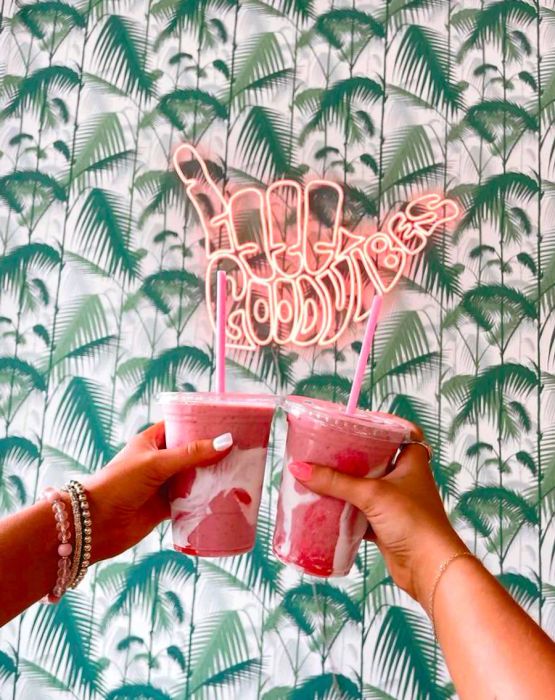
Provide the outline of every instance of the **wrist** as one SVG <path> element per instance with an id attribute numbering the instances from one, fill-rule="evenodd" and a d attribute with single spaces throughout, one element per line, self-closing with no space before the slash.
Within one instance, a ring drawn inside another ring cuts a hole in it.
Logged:
<path id="1" fill-rule="evenodd" d="M 83 480 L 82 484 L 88 500 L 91 522 L 92 537 L 91 544 L 91 565 L 112 557 L 118 554 L 121 550 L 115 545 L 120 542 L 123 535 L 119 530 L 119 521 L 112 502 L 111 495 L 113 489 L 108 481 L 103 479 L 102 470 L 93 476 Z"/>
<path id="2" fill-rule="evenodd" d="M 86 494 L 89 507 L 92 534 L 91 537 L 91 556 L 90 565 L 96 564 L 107 557 L 105 553 L 106 547 L 106 543 L 104 540 L 104 533 L 108 530 L 104 524 L 107 520 L 104 510 L 104 502 L 94 482 L 83 481 L 83 486 Z"/>
<path id="3" fill-rule="evenodd" d="M 427 613 L 431 613 L 428 609 L 431 594 L 443 564 L 458 553 L 469 552 L 468 548 L 454 530 L 450 529 L 440 533 L 435 533 L 424 538 L 416 559 L 417 563 L 414 568 L 413 583 L 416 599 Z"/>

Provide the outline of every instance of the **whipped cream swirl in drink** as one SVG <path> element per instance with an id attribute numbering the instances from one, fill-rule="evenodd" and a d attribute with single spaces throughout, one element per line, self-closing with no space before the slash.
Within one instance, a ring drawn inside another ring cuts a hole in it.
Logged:
<path id="1" fill-rule="evenodd" d="M 389 463 L 402 441 L 408 437 L 406 425 L 382 414 L 359 410 L 348 416 L 343 405 L 301 397 L 292 396 L 287 399 L 284 407 L 287 413 L 288 427 L 286 449 L 273 546 L 275 555 L 285 563 L 295 566 L 307 574 L 324 577 L 346 575 L 352 567 L 361 541 L 367 526 L 367 519 L 360 510 L 339 499 L 315 494 L 295 479 L 286 467 L 292 460 L 322 464 L 359 477 L 378 478 L 384 475 Z"/>
<path id="2" fill-rule="evenodd" d="M 185 553 L 201 556 L 228 556 L 247 552 L 254 546 L 258 513 L 261 497 L 268 443 L 276 399 L 270 396 L 241 394 L 183 393 L 164 393 L 160 398 L 164 414 L 167 447 L 175 447 L 197 439 L 211 439 L 229 431 L 233 435 L 234 446 L 230 454 L 213 466 L 187 470 L 173 478 L 170 487 L 170 500 L 174 548 Z"/>

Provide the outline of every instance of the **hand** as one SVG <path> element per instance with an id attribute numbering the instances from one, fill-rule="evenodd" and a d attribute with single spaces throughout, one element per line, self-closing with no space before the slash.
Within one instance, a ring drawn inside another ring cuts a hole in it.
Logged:
<path id="1" fill-rule="evenodd" d="M 219 165 L 204 159 L 191 144 L 182 144 L 175 152 L 173 158 L 177 174 L 185 185 L 188 199 L 195 209 L 204 235 L 204 246 L 207 258 L 206 295 L 210 323 L 215 327 L 215 276 L 219 269 L 227 272 L 227 310 L 226 343 L 228 348 L 253 350 L 268 343 L 331 346 L 356 323 L 364 321 L 368 316 L 374 294 L 382 295 L 392 290 L 402 275 L 409 271 L 412 259 L 422 251 L 435 231 L 458 218 L 458 205 L 436 193 L 421 195 L 390 217 L 379 230 L 371 222 L 358 223 L 351 206 L 344 211 L 344 191 L 340 185 L 330 180 L 313 179 L 303 182 L 280 180 L 264 188 L 250 186 L 232 189 L 234 194 L 222 193 Z"/>
<path id="2" fill-rule="evenodd" d="M 164 423 L 160 422 L 132 438 L 123 450 L 106 466 L 82 482 L 89 496 L 93 533 L 91 554 L 93 563 L 116 555 L 134 545 L 147 535 L 153 528 L 170 515 L 166 486 L 169 479 L 182 470 L 213 465 L 228 454 L 232 446 L 232 438 L 229 433 L 212 440 L 203 440 L 192 442 L 177 448 L 165 449 Z"/>
<path id="3" fill-rule="evenodd" d="M 389 570 L 396 584 L 427 608 L 430 593 L 441 564 L 454 553 L 467 549 L 453 529 L 446 514 L 429 465 L 428 453 L 425 447 L 413 444 L 404 448 L 393 470 L 382 479 L 367 479 L 346 475 L 328 467 L 294 463 L 289 467 L 294 476 L 306 486 L 317 493 L 332 496 L 349 502 L 364 512 L 369 522 L 367 538 L 375 541 L 383 555 Z M 412 425 L 414 439 L 422 440 L 422 433 Z"/>

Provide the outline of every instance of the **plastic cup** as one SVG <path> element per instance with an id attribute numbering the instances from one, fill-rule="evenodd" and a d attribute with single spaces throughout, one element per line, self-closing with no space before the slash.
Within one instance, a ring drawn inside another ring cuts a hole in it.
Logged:
<path id="1" fill-rule="evenodd" d="M 169 490 L 174 548 L 178 551 L 204 557 L 232 556 L 250 551 L 254 545 L 270 430 L 276 402 L 273 396 L 249 394 L 179 393 L 162 393 L 159 398 L 164 416 L 167 448 L 176 447 L 198 439 L 212 439 L 226 432 L 233 433 L 234 444 L 231 453 L 214 466 L 188 469 L 171 479 Z"/>
<path id="2" fill-rule="evenodd" d="M 342 576 L 348 574 L 355 560 L 356 554 L 368 524 L 365 515 L 357 508 L 339 499 L 315 494 L 295 479 L 286 466 L 294 460 L 326 465 L 344 473 L 361 477 L 378 478 L 384 475 L 389 463 L 403 440 L 410 436 L 405 423 L 369 411 L 359 410 L 348 416 L 344 405 L 302 397 L 290 396 L 284 402 L 288 425 L 284 464 L 272 550 L 282 562 L 293 566 L 307 574 L 323 577 Z"/>

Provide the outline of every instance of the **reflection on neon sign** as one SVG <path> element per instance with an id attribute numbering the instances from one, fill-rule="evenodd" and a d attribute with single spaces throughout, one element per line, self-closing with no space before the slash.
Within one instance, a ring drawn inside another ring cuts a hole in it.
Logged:
<path id="1" fill-rule="evenodd" d="M 344 193 L 340 185 L 328 180 L 312 180 L 303 186 L 294 180 L 278 180 L 264 191 L 256 187 L 243 187 L 227 197 L 219 190 L 206 163 L 192 145 L 182 144 L 174 154 L 175 168 L 197 213 L 204 233 L 207 258 L 206 295 L 211 325 L 215 326 L 215 278 L 217 269 L 225 269 L 228 282 L 227 347 L 248 350 L 270 344 L 308 346 L 331 346 L 350 328 L 367 317 L 373 296 L 391 291 L 436 230 L 459 217 L 459 209 L 456 203 L 435 193 L 419 196 L 388 220 L 383 231 L 373 231 L 365 235 L 351 232 L 342 226 Z"/>

